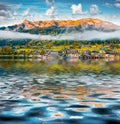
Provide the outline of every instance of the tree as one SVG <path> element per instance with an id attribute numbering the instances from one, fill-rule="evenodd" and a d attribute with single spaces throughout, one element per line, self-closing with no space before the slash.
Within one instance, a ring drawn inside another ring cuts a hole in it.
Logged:
<path id="1" fill-rule="evenodd" d="M 6 46 L 3 48 L 3 52 L 9 54 L 12 52 L 12 48 L 8 46 Z"/>
<path id="2" fill-rule="evenodd" d="M 46 51 L 42 49 L 42 51 L 41 49 L 39 53 L 41 53 L 39 54 L 43 56 L 44 54 L 45 56 Z"/>

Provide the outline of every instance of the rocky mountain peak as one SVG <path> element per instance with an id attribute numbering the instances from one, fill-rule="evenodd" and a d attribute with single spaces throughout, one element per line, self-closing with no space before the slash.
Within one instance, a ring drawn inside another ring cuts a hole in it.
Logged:
<path id="1" fill-rule="evenodd" d="M 35 21 L 33 22 L 28 20 L 24 20 L 21 24 L 5 27 L 1 27 L 0 30 L 11 30 L 21 32 L 27 32 L 25 31 L 32 33 L 44 33 L 44 34 L 49 32 L 50 34 L 50 32 L 54 33 L 59 32 L 63 32 L 64 34 L 65 30 L 68 30 L 68 32 L 72 32 L 73 29 L 76 33 L 77 32 L 88 30 L 106 31 L 113 31 L 120 30 L 120 26 L 114 24 L 110 22 L 102 20 L 95 18 L 81 18 L 83 19 L 75 20 L 51 20 L 39 21 Z"/>
<path id="2" fill-rule="evenodd" d="M 30 21 L 28 20 L 24 20 L 23 23 L 26 24 L 30 23 Z"/>

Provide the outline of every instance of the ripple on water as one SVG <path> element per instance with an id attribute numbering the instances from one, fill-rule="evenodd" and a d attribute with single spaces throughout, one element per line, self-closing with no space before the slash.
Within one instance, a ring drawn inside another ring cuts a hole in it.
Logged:
<path id="1" fill-rule="evenodd" d="M 111 76 L 107 75 L 106 76 L 100 75 L 81 75 L 81 74 L 73 76 L 67 75 L 52 76 L 48 75 L 41 75 L 33 74 L 35 75 L 28 74 L 30 75 L 9 75 L 0 77 L 1 82 L 0 83 L 0 120 L 0 124 L 7 124 L 8 121 L 12 124 L 16 122 L 23 124 L 37 124 L 41 123 L 56 124 L 74 124 L 72 123 L 81 124 L 114 124 L 119 123 L 120 106 L 119 105 L 120 97 L 119 91 L 120 89 L 119 84 L 120 80 L 120 76 L 116 76 L 115 78 L 111 78 Z M 6 112 L 6 114 L 2 113 Z"/>

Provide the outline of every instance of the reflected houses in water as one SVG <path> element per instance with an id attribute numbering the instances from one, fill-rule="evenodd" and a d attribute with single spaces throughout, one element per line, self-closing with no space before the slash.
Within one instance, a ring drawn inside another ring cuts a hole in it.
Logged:
<path id="1" fill-rule="evenodd" d="M 52 104 L 52 101 L 56 101 L 57 104 L 57 100 L 59 103 L 59 100 L 67 103 L 68 102 L 72 100 L 72 99 L 77 101 L 81 100 L 85 100 L 88 95 L 89 97 L 88 88 L 84 86 L 78 85 L 78 87 L 75 87 L 76 83 L 71 81 L 66 81 L 70 79 L 68 79 L 60 81 L 61 80 L 57 81 L 54 81 L 54 79 L 50 80 L 52 79 L 47 80 L 42 83 L 41 79 L 37 80 L 34 82 L 33 80 L 33 84 L 28 85 L 26 88 L 20 90 L 20 92 L 23 96 L 24 97 L 31 100 L 31 101 L 36 102 L 43 102 L 43 99 L 50 99 L 46 102 L 49 102 L 49 104 Z M 37 85 L 36 84 L 36 83 L 38 84 L 39 82 L 39 86 Z M 36 86 L 34 86 L 35 84 Z M 74 80 L 75 82 L 75 79 Z"/>
<path id="2" fill-rule="evenodd" d="M 69 77 L 60 78 L 60 79 L 57 77 L 50 78 L 46 77 L 44 80 L 40 78 L 33 80 L 32 84 L 28 84 L 25 88 L 19 90 L 20 94 L 25 98 L 23 99 L 27 99 L 28 101 L 35 102 L 42 104 L 46 105 L 45 106 L 49 105 L 50 106 L 63 106 L 67 104 L 66 110 L 73 110 L 79 112 L 88 112 L 90 108 L 105 108 L 107 105 L 106 99 L 107 100 L 114 98 L 113 99 L 116 97 L 117 100 L 119 94 L 114 92 L 115 88 L 111 88 L 107 87 L 107 83 L 104 87 L 104 85 L 100 85 L 98 89 L 97 86 L 93 85 L 88 86 L 83 82 L 82 82 L 74 77 L 73 79 L 69 79 Z M 75 106 L 72 106 L 72 104 L 75 104 Z M 118 87 L 117 92 L 119 89 Z M 79 107 L 74 107 L 77 106 Z"/>

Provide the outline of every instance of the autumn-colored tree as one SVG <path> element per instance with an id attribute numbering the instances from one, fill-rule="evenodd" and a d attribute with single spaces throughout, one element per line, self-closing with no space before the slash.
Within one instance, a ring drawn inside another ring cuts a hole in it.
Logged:
<path id="1" fill-rule="evenodd" d="M 12 52 L 12 48 L 8 46 L 6 46 L 3 48 L 3 52 L 9 54 Z"/>

